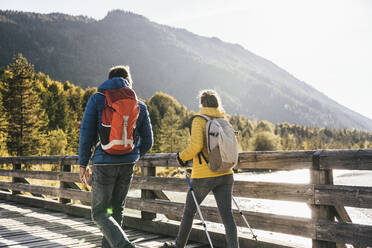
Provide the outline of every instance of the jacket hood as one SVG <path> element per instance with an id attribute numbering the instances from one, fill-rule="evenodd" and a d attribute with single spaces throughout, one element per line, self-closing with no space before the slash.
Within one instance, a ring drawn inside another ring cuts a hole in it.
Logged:
<path id="1" fill-rule="evenodd" d="M 102 83 L 98 88 L 98 90 L 105 90 L 116 89 L 124 87 L 130 87 L 129 83 L 123 78 L 121 77 L 116 77 L 109 79 Z"/>
<path id="2" fill-rule="evenodd" d="M 199 113 L 202 114 L 212 117 L 221 118 L 225 116 L 225 113 L 223 109 L 217 108 L 208 107 L 204 107 L 200 109 Z"/>

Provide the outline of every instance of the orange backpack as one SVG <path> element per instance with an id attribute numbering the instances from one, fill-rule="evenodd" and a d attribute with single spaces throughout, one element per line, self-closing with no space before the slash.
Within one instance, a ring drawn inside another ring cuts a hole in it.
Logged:
<path id="1" fill-rule="evenodd" d="M 121 155 L 129 153 L 133 150 L 136 142 L 135 137 L 135 130 L 136 122 L 138 118 L 140 110 L 135 92 L 131 89 L 127 87 L 123 87 L 118 89 L 105 90 L 97 92 L 106 97 L 102 113 L 101 124 L 98 129 L 98 133 L 102 149 L 109 154 L 114 155 Z"/>

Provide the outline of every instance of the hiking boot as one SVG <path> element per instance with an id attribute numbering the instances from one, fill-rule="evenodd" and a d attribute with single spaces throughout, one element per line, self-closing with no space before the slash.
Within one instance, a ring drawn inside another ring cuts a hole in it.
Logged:
<path id="1" fill-rule="evenodd" d="M 176 246 L 174 242 L 165 242 L 162 247 L 165 248 L 176 248 Z"/>

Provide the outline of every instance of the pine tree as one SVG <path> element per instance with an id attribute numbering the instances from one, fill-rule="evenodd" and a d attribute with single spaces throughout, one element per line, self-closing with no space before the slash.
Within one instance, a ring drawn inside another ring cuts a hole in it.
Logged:
<path id="1" fill-rule="evenodd" d="M 34 90 L 34 67 L 20 54 L 13 58 L 12 62 L 4 72 L 2 81 L 3 85 L 2 91 L 3 95 L 3 105 L 7 115 L 7 140 L 6 140 L 8 151 L 10 155 L 23 156 L 38 154 L 42 148 L 40 144 L 41 138 L 41 134 L 39 130 L 44 127 L 46 123 L 39 118 L 44 115 L 41 110 L 40 105 L 40 99 Z"/>
<path id="2" fill-rule="evenodd" d="M 6 156 L 7 154 L 7 150 L 5 140 L 6 142 L 6 128 L 7 124 L 6 119 L 6 113 L 2 104 L 0 104 L 0 156 Z M 3 101 L 3 98 L 0 90 L 0 103 L 4 102 Z M 2 87 L 2 83 L 0 80 L 0 88 Z"/>
<path id="3" fill-rule="evenodd" d="M 188 139 L 187 129 L 181 129 L 181 122 L 180 117 L 176 114 L 174 109 L 170 108 L 161 121 L 160 126 L 160 133 L 158 137 L 159 147 L 159 152 L 168 152 L 172 153 L 176 152 L 181 151 L 186 148 Z"/>
<path id="4" fill-rule="evenodd" d="M 67 126 L 68 118 L 67 119 L 68 113 L 68 107 L 67 100 L 64 94 L 61 83 L 54 82 L 47 88 L 47 92 L 45 94 L 44 107 L 48 116 L 49 120 L 48 126 L 48 130 L 54 130 L 59 129 L 66 130 Z"/>
<path id="5" fill-rule="evenodd" d="M 66 149 L 68 154 L 76 154 L 78 150 L 79 132 L 80 123 L 84 112 L 83 105 L 82 103 L 84 94 L 83 90 L 79 87 L 74 86 L 67 83 L 63 87 L 68 90 L 64 93 L 67 98 L 68 106 L 68 124 L 66 130 L 64 130 L 67 135 L 67 145 Z"/>

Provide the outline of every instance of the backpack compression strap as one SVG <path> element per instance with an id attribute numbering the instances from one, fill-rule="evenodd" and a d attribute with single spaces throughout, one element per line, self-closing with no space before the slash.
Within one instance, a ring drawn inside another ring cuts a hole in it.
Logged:
<path id="1" fill-rule="evenodd" d="M 201 114 L 196 114 L 198 115 L 193 115 L 190 120 L 189 123 L 189 131 L 191 136 L 191 132 L 192 122 L 195 117 L 200 117 L 206 120 L 207 121 L 209 121 L 211 118 L 205 115 Z M 209 162 L 203 152 L 202 151 L 198 153 L 198 156 L 199 164 L 203 164 L 202 163 L 201 157 L 205 160 L 208 165 Z"/>

